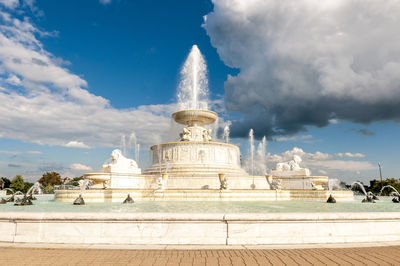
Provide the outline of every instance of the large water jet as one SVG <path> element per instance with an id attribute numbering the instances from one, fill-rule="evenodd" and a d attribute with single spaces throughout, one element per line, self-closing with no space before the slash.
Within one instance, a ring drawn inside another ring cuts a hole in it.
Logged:
<path id="1" fill-rule="evenodd" d="M 179 86 L 178 99 L 178 103 L 181 110 L 190 109 L 208 109 L 208 93 L 209 95 L 208 87 L 207 70 L 207 66 L 204 58 L 197 46 L 194 44 L 180 72 L 181 76 L 181 80 Z"/>

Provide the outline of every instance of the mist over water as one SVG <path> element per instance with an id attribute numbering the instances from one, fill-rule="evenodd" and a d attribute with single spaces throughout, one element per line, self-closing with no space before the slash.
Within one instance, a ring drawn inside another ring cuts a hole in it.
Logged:
<path id="1" fill-rule="evenodd" d="M 120 148 L 122 153 L 125 157 L 133 159 L 137 162 L 139 162 L 140 152 L 140 145 L 138 142 L 135 132 L 132 132 L 129 136 L 128 140 L 126 135 L 121 135 Z"/>
<path id="2" fill-rule="evenodd" d="M 249 147 L 248 152 L 248 156 L 244 159 L 243 164 L 245 170 L 252 175 L 265 175 L 268 169 L 267 164 L 267 141 L 265 135 L 260 142 L 256 146 L 256 142 L 254 138 L 254 130 L 250 129 L 248 137 L 248 141 Z"/>
<path id="3" fill-rule="evenodd" d="M 222 136 L 224 141 L 227 143 L 229 143 L 230 132 L 230 128 L 231 122 L 229 121 L 227 121 L 224 127 L 223 132 L 223 136 Z"/>
<path id="4" fill-rule="evenodd" d="M 254 153 L 255 149 L 254 144 L 254 133 L 253 129 L 250 129 L 249 133 L 249 137 L 250 153 L 250 160 L 251 174 L 254 175 Z"/>
<path id="5" fill-rule="evenodd" d="M 134 155 L 136 156 L 131 158 L 135 158 L 136 161 L 137 159 L 137 141 L 136 134 L 133 132 L 132 132 L 129 137 L 128 145 L 129 149 L 130 152 L 132 149 L 132 155 Z M 128 154 L 125 154 L 125 156 L 128 156 Z"/>
<path id="6" fill-rule="evenodd" d="M 267 163 L 266 155 L 266 151 L 267 143 L 265 135 L 262 139 L 262 140 L 258 145 L 255 158 L 254 166 L 257 174 L 265 175 L 267 170 L 267 168 L 266 161 Z"/>
<path id="7" fill-rule="evenodd" d="M 197 46 L 194 44 L 180 72 L 181 78 L 178 90 L 177 99 L 178 97 L 178 105 L 180 110 L 187 109 L 208 109 L 208 98 L 209 94 L 207 72 L 207 66 L 204 58 Z"/>
<path id="8" fill-rule="evenodd" d="M 328 182 L 328 189 L 329 191 L 336 190 L 337 190 L 341 189 L 340 184 L 340 180 L 338 179 L 329 179 Z"/>
<path id="9" fill-rule="evenodd" d="M 126 139 L 125 135 L 122 135 L 121 138 L 120 144 L 121 150 L 123 155 L 126 156 Z"/>

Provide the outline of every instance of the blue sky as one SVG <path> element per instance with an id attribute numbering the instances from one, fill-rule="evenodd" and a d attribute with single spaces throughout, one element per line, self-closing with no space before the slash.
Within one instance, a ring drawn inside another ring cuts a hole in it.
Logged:
<path id="1" fill-rule="evenodd" d="M 179 77 L 179 70 L 192 45 L 196 43 L 207 57 L 210 73 L 211 90 L 213 94 L 224 94 L 223 84 L 228 73 L 235 73 L 220 61 L 216 49 L 211 46 L 209 38 L 201 25 L 203 21 L 203 16 L 212 10 L 212 3 L 208 1 L 116 1 L 107 5 L 102 5 L 95 1 L 82 1 L 77 9 L 77 3 L 73 1 L 41 1 L 37 3 L 47 16 L 38 23 L 47 30 L 55 30 L 59 32 L 59 38 L 46 38 L 43 42 L 47 49 L 56 55 L 61 54 L 63 59 L 73 62 L 70 68 L 72 72 L 81 74 L 89 83 L 89 90 L 110 100 L 111 104 L 117 108 L 126 108 L 146 104 L 163 104 L 175 101 L 175 92 Z"/>
<path id="2" fill-rule="evenodd" d="M 0 0 L 1 19 L 0 60 L 0 176 L 12 177 L 21 173 L 27 180 L 34 180 L 47 171 L 58 171 L 64 176 L 78 176 L 85 172 L 99 170 L 114 148 L 119 148 L 122 135 L 127 137 L 134 131 L 142 148 L 139 163 L 143 169 L 148 165 L 148 147 L 164 140 L 170 124 L 169 117 L 174 110 L 180 69 L 193 44 L 197 44 L 207 61 L 211 102 L 221 104 L 213 110 L 222 111 L 220 122 L 232 121 L 232 142 L 239 145 L 245 158 L 248 153 L 247 131 L 254 127 L 258 141 L 264 135 L 268 136 L 267 164 L 270 169 L 277 161 L 289 160 L 293 154 L 300 154 L 306 166 L 316 175 L 327 175 L 347 181 L 368 180 L 378 177 L 377 163 L 382 162 L 384 177 L 398 177 L 397 164 L 400 145 L 398 138 L 400 113 L 396 108 L 400 89 L 398 78 L 399 48 L 375 43 L 370 38 L 378 38 L 385 43 L 398 43 L 396 27 L 399 23 L 398 18 L 388 22 L 380 16 L 400 14 L 400 6 L 394 2 L 378 7 L 358 0 L 350 6 L 343 1 L 304 1 L 275 3 L 271 1 L 241 3 L 234 0 L 196 1 L 134 1 L 122 0 L 102 1 Z M 359 21 L 350 20 L 349 10 L 356 10 L 363 19 Z M 287 11 L 284 15 L 279 12 L 283 6 Z M 379 25 L 373 27 L 375 21 L 381 21 Z"/>

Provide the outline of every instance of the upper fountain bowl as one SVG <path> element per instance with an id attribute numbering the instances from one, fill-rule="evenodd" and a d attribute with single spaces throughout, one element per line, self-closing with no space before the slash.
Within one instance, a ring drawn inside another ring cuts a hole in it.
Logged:
<path id="1" fill-rule="evenodd" d="M 217 113 L 207 110 L 194 109 L 190 110 L 184 110 L 178 111 L 172 114 L 172 117 L 177 123 L 190 126 L 198 125 L 199 126 L 211 124 L 215 122 L 218 117 Z"/>

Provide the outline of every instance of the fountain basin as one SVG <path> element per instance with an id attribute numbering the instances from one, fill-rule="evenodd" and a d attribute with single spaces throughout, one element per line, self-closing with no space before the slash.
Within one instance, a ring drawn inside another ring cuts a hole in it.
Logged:
<path id="1" fill-rule="evenodd" d="M 391 197 L 383 197 L 375 204 L 361 204 L 362 195 L 354 201 L 340 201 L 334 205 L 323 202 L 294 200 L 282 201 L 253 201 L 249 202 L 237 201 L 208 201 L 206 205 L 201 201 L 139 201 L 131 194 L 136 203 L 130 204 L 122 204 L 123 198 L 117 203 L 89 203 L 78 207 L 70 203 L 53 201 L 51 196 L 39 196 L 34 205 L 17 207 L 10 203 L 0 206 L 0 241 L 4 243 L 32 243 L 55 244 L 59 243 L 82 244 L 131 245 L 171 245 L 188 244 L 211 245 L 252 245 L 299 244 L 359 243 L 375 245 L 379 242 L 400 241 L 400 215 L 397 204 L 391 203 Z M 90 202 L 88 191 L 84 191 L 83 198 Z M 126 190 L 114 191 L 126 197 Z M 299 194 L 299 199 L 304 199 L 304 195 Z"/>
<path id="2" fill-rule="evenodd" d="M 132 244 L 149 245 L 170 244 L 168 245 L 187 244 L 210 245 L 250 245 L 287 244 L 368 243 L 374 244 L 384 241 L 400 241 L 400 212 L 385 213 L 261 213 L 125 213 L 95 212 L 97 213 L 45 212 L 30 213 L 26 212 L 1 212 L 0 217 L 0 241 L 4 243 L 39 243 L 54 244 L 59 243 L 82 244 L 109 244 L 128 245 Z"/>
<path id="3" fill-rule="evenodd" d="M 146 201 L 183 201 L 194 202 L 198 201 L 202 202 L 206 201 L 210 202 L 221 201 L 219 202 L 238 201 L 250 202 L 259 201 L 266 201 L 265 205 L 269 201 L 288 201 L 292 200 L 303 201 L 316 201 L 325 202 L 331 193 L 339 202 L 348 201 L 353 201 L 353 191 L 301 190 L 280 190 L 258 189 L 230 189 L 226 190 L 212 189 L 167 189 L 165 190 L 151 189 L 91 189 L 83 192 L 83 197 L 86 202 L 122 202 L 129 193 L 135 202 Z M 78 197 L 81 192 L 80 190 L 57 190 L 55 193 L 55 200 L 61 202 L 72 202 Z"/>
<path id="4" fill-rule="evenodd" d="M 172 117 L 177 123 L 185 125 L 191 126 L 198 125 L 196 126 L 208 125 L 214 123 L 218 117 L 217 113 L 213 112 L 214 111 L 206 110 L 194 109 L 192 110 L 184 110 L 178 111 L 172 114 Z"/>

